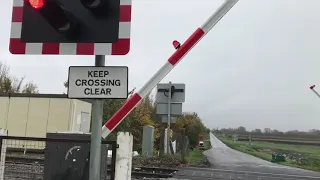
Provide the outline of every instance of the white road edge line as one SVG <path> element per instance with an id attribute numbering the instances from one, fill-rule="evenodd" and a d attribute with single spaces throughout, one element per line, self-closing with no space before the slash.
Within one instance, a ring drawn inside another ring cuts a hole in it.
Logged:
<path id="1" fill-rule="evenodd" d="M 258 165 L 258 167 L 263 167 L 278 168 L 288 169 L 295 170 L 300 170 L 307 171 L 309 170 L 300 169 L 293 167 L 287 166 L 283 166 L 277 165 L 279 166 L 275 165 Z"/>

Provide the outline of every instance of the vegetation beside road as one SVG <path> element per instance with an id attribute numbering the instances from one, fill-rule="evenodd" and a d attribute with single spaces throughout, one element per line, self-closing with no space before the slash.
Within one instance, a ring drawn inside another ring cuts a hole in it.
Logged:
<path id="1" fill-rule="evenodd" d="M 267 128 L 261 129 L 255 129 L 251 131 L 246 130 L 246 128 L 242 126 L 241 126 L 237 128 L 228 128 L 216 129 L 212 129 L 212 132 L 219 134 L 223 134 L 226 136 L 231 137 L 236 134 L 239 139 L 247 137 L 250 135 L 254 138 L 259 139 L 285 140 L 289 141 L 312 141 L 314 142 L 319 141 L 320 143 L 320 130 L 315 129 L 311 129 L 308 131 L 304 131 L 292 130 L 284 132 L 274 129 Z"/>
<path id="2" fill-rule="evenodd" d="M 183 163 L 179 156 L 166 156 L 168 155 L 161 157 L 156 156 L 152 157 L 137 156 L 133 157 L 132 162 L 132 166 L 133 168 L 144 167 L 153 167 L 166 168 L 170 168 L 175 169 L 180 167 Z"/>
<path id="3" fill-rule="evenodd" d="M 180 154 L 171 155 L 157 156 L 151 157 L 137 156 L 133 157 L 132 164 L 133 168 L 142 167 L 146 166 L 149 167 L 171 168 L 178 168 L 181 166 L 189 165 L 190 166 L 209 166 L 210 164 L 203 152 L 211 148 L 211 146 L 210 141 L 204 141 L 204 149 L 195 148 L 189 152 L 187 156 L 185 157 L 185 161 L 182 160 Z"/>
<path id="4" fill-rule="evenodd" d="M 207 158 L 203 153 L 205 151 L 210 149 L 211 147 L 210 139 L 206 139 L 206 137 L 209 137 L 209 133 L 208 132 L 205 136 L 204 145 L 204 149 L 196 148 L 189 152 L 188 157 L 187 155 L 186 159 L 189 165 L 203 165 L 207 166 L 210 165 L 210 164 Z"/>
<path id="5" fill-rule="evenodd" d="M 151 159 L 142 161 L 151 163 L 154 161 L 158 162 L 158 167 L 162 166 L 161 163 L 169 158 L 173 158 L 175 162 L 180 159 L 182 163 L 192 164 L 205 163 L 205 161 L 201 151 L 197 149 L 200 137 L 210 133 L 210 129 L 205 126 L 202 120 L 196 112 L 183 112 L 183 114 L 177 117 L 176 123 L 172 123 L 170 128 L 173 130 L 171 141 L 176 141 L 177 153 L 171 156 L 157 156 L 160 155 L 160 133 L 167 127 L 167 123 L 162 123 L 162 116 L 156 114 L 157 105 L 153 96 L 149 94 L 145 97 L 119 125 L 107 138 L 109 140 L 115 140 L 117 132 L 123 131 L 132 133 L 133 137 L 133 151 L 137 151 L 141 155 L 142 147 L 143 126 L 149 125 L 154 127 L 154 157 L 140 157 L 143 159 Z M 126 100 L 114 99 L 107 99 L 104 104 L 104 118 L 103 116 L 104 123 L 124 104 Z M 185 161 L 181 157 L 181 152 L 185 152 Z"/>
<path id="6" fill-rule="evenodd" d="M 154 127 L 154 151 L 156 155 L 159 150 L 160 140 L 160 132 L 167 127 L 167 123 L 162 123 L 162 117 L 156 113 L 157 105 L 155 102 L 155 98 L 149 93 L 130 113 L 115 129 L 107 138 L 109 140 L 116 140 L 117 134 L 119 132 L 128 132 L 132 133 L 133 137 L 133 150 L 141 154 L 142 138 L 142 131 L 144 126 L 149 125 Z M 203 123 L 201 119 L 196 112 L 183 112 L 183 114 L 177 117 L 176 123 L 172 123 L 170 128 L 176 133 L 183 134 L 188 137 L 189 145 L 193 147 L 197 146 L 198 142 L 198 138 L 200 134 L 204 134 L 211 131 Z M 103 125 L 113 116 L 121 107 L 126 101 L 126 99 L 106 99 L 104 105 Z M 67 81 L 63 83 L 67 89 L 68 83 Z"/>
<path id="7" fill-rule="evenodd" d="M 118 132 L 130 132 L 133 136 L 133 151 L 136 151 L 141 154 L 143 127 L 149 125 L 154 127 L 154 150 L 155 154 L 158 154 L 160 143 L 160 131 L 165 129 L 168 125 L 166 123 L 162 123 L 162 116 L 156 114 L 157 105 L 155 102 L 155 98 L 149 94 L 143 99 L 119 125 L 107 138 L 107 140 L 116 140 Z M 185 156 L 192 162 L 197 162 L 199 158 L 199 151 L 196 147 L 197 147 L 199 140 L 199 136 L 207 134 L 211 131 L 204 124 L 202 120 L 196 112 L 185 112 L 178 117 L 176 123 L 171 123 L 171 128 L 176 135 L 173 135 L 172 140 L 177 142 L 177 151 L 181 151 L 181 143 L 182 136 L 188 137 L 185 145 L 186 149 L 190 148 L 194 148 L 195 151 L 187 150 L 191 153 Z M 37 85 L 31 81 L 26 82 L 24 77 L 18 77 L 11 74 L 9 66 L 6 65 L 0 62 L 0 93 L 15 93 L 38 94 L 39 90 Z M 103 124 L 120 109 L 127 99 L 107 99 L 104 101 L 103 118 Z M 68 81 L 63 82 L 64 88 L 68 88 Z M 170 158 L 162 158 L 162 161 L 166 161 L 171 162 Z M 180 156 L 175 155 L 171 158 L 176 158 Z M 155 159 L 151 158 L 150 162 Z M 143 162 L 149 162 L 148 160 Z M 202 158 L 202 153 L 200 155 Z"/>
<path id="8" fill-rule="evenodd" d="M 272 153 L 284 154 L 286 158 L 286 162 L 279 162 L 279 164 L 311 170 L 316 171 L 320 171 L 320 149 L 318 146 L 302 145 L 283 144 L 267 142 L 257 142 L 259 141 L 249 143 L 244 141 L 235 141 L 231 138 L 221 136 L 220 134 L 216 136 L 224 143 L 231 148 L 260 158 L 269 161 L 272 159 Z"/>

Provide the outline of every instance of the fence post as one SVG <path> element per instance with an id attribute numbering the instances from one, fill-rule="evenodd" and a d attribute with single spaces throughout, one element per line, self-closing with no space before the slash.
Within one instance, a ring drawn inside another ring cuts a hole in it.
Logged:
<path id="1" fill-rule="evenodd" d="M 0 180 L 4 180 L 4 172 L 5 164 L 6 150 L 7 150 L 6 144 L 4 141 L 3 143 L 4 139 L 5 138 L 3 137 L 8 135 L 8 131 L 5 129 L 0 129 Z"/>
<path id="2" fill-rule="evenodd" d="M 132 157 L 133 151 L 132 153 L 133 145 L 133 136 L 128 132 L 119 132 L 117 136 L 117 144 L 119 144 L 119 148 L 117 149 L 116 160 L 115 176 L 115 180 L 131 180 Z"/>
<path id="3" fill-rule="evenodd" d="M 154 148 L 154 127 L 149 125 L 145 126 L 143 128 L 142 147 L 142 153 L 140 153 L 144 156 L 148 156 L 151 157 L 153 156 Z"/>
<path id="4" fill-rule="evenodd" d="M 181 137 L 182 141 L 181 156 L 182 163 L 183 162 L 185 162 L 185 153 L 186 149 L 185 138 L 185 128 L 183 128 L 182 131 L 182 139 Z"/>
<path id="5" fill-rule="evenodd" d="M 164 128 L 160 128 L 160 134 L 159 149 L 159 156 L 162 157 L 164 156 L 164 139 L 165 141 L 164 136 L 165 132 Z"/>

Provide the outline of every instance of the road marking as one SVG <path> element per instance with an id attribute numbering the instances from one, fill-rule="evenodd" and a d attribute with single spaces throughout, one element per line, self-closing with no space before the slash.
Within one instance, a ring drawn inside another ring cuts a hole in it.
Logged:
<path id="1" fill-rule="evenodd" d="M 320 176 L 308 176 L 298 175 L 282 174 L 269 173 L 259 172 L 242 171 L 229 170 L 221 169 L 205 168 L 192 167 L 192 169 L 207 170 L 217 171 L 229 173 L 244 173 L 248 175 L 253 174 L 260 175 L 264 175 L 281 176 L 288 177 L 301 178 L 318 179 L 320 178 Z M 187 170 L 186 168 L 185 170 Z"/>
<path id="2" fill-rule="evenodd" d="M 273 165 L 259 165 L 259 167 L 263 167 L 278 168 L 289 169 L 293 169 L 307 171 L 307 170 L 297 168 L 284 166 L 277 165 L 279 166 Z"/>

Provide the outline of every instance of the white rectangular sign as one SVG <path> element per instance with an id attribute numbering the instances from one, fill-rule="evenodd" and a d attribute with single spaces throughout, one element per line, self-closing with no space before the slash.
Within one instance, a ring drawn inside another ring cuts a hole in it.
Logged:
<path id="1" fill-rule="evenodd" d="M 172 87 L 173 85 L 175 89 L 172 97 L 171 100 L 172 103 L 184 103 L 185 101 L 185 84 L 171 84 Z M 165 84 L 157 84 L 157 88 L 156 101 L 158 103 L 166 103 L 168 102 L 168 98 L 167 96 L 168 92 L 159 92 L 159 90 L 163 90 L 166 89 L 166 91 L 169 87 L 169 84 L 167 83 Z M 180 91 L 182 90 L 183 92 Z"/>
<path id="2" fill-rule="evenodd" d="M 182 103 L 171 103 L 171 115 L 181 115 L 182 113 Z M 163 114 L 168 114 L 168 104 L 162 103 L 157 103 L 156 108 L 156 114 L 160 114 L 165 115 Z"/>
<path id="3" fill-rule="evenodd" d="M 120 66 L 107 66 L 103 67 L 87 66 L 69 66 L 68 89 L 68 98 L 91 98 L 106 99 L 110 98 L 115 99 L 119 98 L 120 99 L 126 99 L 128 95 L 128 67 Z"/>
<path id="4" fill-rule="evenodd" d="M 162 116 L 162 123 L 168 123 L 168 116 Z M 171 117 L 170 119 L 170 123 L 173 123 L 171 124 L 176 123 L 177 119 L 177 117 Z"/>

